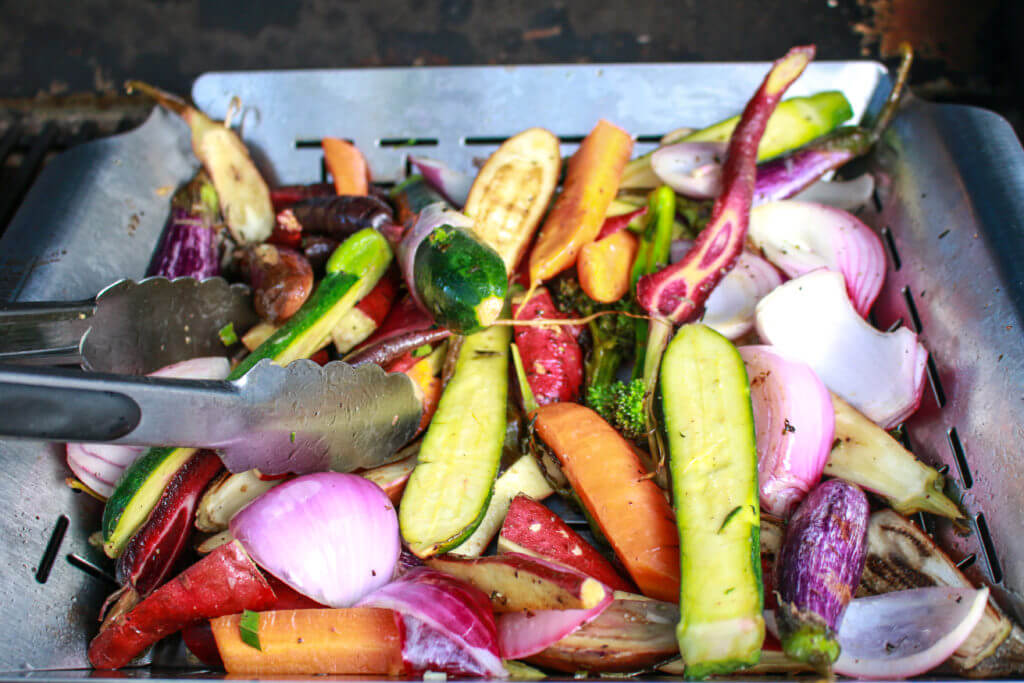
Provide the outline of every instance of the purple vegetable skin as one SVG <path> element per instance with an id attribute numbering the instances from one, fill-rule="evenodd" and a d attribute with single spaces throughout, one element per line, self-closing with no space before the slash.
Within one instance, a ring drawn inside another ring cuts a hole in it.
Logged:
<path id="1" fill-rule="evenodd" d="M 752 205 L 756 205 L 792 197 L 807 188 L 827 173 L 868 152 L 880 138 L 897 111 L 913 58 L 909 45 L 905 44 L 901 46 L 903 57 L 895 83 L 878 117 L 870 129 L 857 126 L 844 127 L 824 136 L 793 152 L 758 165 L 757 178 Z"/>
<path id="2" fill-rule="evenodd" d="M 376 196 L 344 196 L 316 197 L 298 202 L 278 214 L 277 221 L 291 231 L 300 231 L 304 234 L 316 234 L 342 240 L 362 229 L 369 227 L 377 229 L 393 222 L 393 211 L 386 201 Z"/>
<path id="3" fill-rule="evenodd" d="M 159 249 L 149 271 L 149 275 L 171 278 L 190 277 L 201 279 L 220 275 L 218 207 L 216 192 L 205 172 L 200 172 L 193 180 L 178 191 L 172 201 L 171 217 Z"/>
<path id="4" fill-rule="evenodd" d="M 856 592 L 865 563 L 869 514 L 869 505 L 863 490 L 842 480 L 829 480 L 816 487 L 804 500 L 791 518 L 778 559 L 776 578 L 778 604 L 777 617 L 780 638 L 786 655 L 810 664 L 823 673 L 828 672 L 839 653 L 836 631 L 846 607 Z"/>

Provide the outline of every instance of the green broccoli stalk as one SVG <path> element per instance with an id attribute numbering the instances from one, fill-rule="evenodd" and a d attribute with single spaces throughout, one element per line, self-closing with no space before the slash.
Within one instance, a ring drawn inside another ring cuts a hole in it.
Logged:
<path id="1" fill-rule="evenodd" d="M 631 272 L 631 285 L 634 292 L 638 281 L 642 276 L 656 272 L 665 266 L 669 262 L 673 228 L 676 212 L 676 195 L 670 187 L 663 185 L 651 192 L 649 197 L 646 226 L 640 236 L 640 241 Z M 635 363 L 632 378 L 637 379 L 642 378 L 647 345 L 648 326 L 645 320 L 634 320 Z"/>

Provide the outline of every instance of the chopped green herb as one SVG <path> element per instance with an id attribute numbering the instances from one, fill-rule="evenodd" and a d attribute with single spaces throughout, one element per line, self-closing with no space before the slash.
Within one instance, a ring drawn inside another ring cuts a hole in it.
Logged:
<path id="1" fill-rule="evenodd" d="M 295 433 L 294 431 L 290 433 L 290 441 L 291 443 L 295 443 L 296 439 L 296 431 Z"/>
<path id="2" fill-rule="evenodd" d="M 239 625 L 241 638 L 244 643 L 258 650 L 262 651 L 259 638 L 259 613 L 245 609 L 241 618 Z"/>
<path id="3" fill-rule="evenodd" d="M 424 357 L 428 355 L 432 352 L 432 348 L 430 344 L 425 344 L 413 350 L 411 355 L 415 358 L 419 358 Z"/>
<path id="4" fill-rule="evenodd" d="M 230 346 L 238 342 L 238 338 L 233 326 L 233 322 L 230 322 L 220 329 L 218 333 L 220 339 L 223 345 L 226 347 Z"/>
<path id="5" fill-rule="evenodd" d="M 729 512 L 719 528 L 717 533 L 721 533 L 725 528 L 728 524 L 743 507 L 742 505 L 735 507 Z"/>

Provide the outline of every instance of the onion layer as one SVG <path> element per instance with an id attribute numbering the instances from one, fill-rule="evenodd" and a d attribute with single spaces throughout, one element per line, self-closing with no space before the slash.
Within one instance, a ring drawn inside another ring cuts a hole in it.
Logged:
<path id="1" fill-rule="evenodd" d="M 922 397 L 927 353 L 915 334 L 905 327 L 889 333 L 883 333 L 872 327 L 858 315 L 849 299 L 842 274 L 820 269 L 794 279 L 777 288 L 757 304 L 756 325 L 760 338 L 788 358 L 798 358 L 810 366 L 827 387 L 885 430 L 892 428 L 914 413 Z"/>
<path id="2" fill-rule="evenodd" d="M 419 172 L 428 184 L 443 195 L 447 200 L 457 207 L 463 207 L 467 200 L 474 178 L 469 175 L 453 169 L 443 162 L 432 158 L 424 157 L 410 156 L 409 161 Z"/>
<path id="3" fill-rule="evenodd" d="M 749 238 L 761 251 L 766 258 L 781 269 L 787 276 L 793 278 L 823 267 L 843 274 L 848 292 L 858 313 L 863 317 L 869 311 L 881 288 L 885 273 L 885 257 L 880 239 L 871 229 L 848 212 L 821 204 L 788 200 L 768 203 L 753 209 L 750 215 Z"/>
<path id="4" fill-rule="evenodd" d="M 758 301 L 782 283 L 782 279 L 777 270 L 764 259 L 748 251 L 742 251 L 732 271 L 726 274 L 707 298 L 702 322 L 729 339 L 734 341 L 753 329 L 755 309 Z M 681 259 L 694 243 L 689 240 L 677 240 L 671 244 L 671 261 L 675 262 Z"/>
<path id="5" fill-rule="evenodd" d="M 325 472 L 301 476 L 279 485 L 259 497 L 231 519 L 229 529 L 257 564 L 302 594 L 330 607 L 347 607 L 389 581 L 394 573 L 401 549 L 396 511 L 387 496 L 377 485 L 358 475 Z"/>
<path id="6" fill-rule="evenodd" d="M 830 393 L 811 368 L 802 362 L 786 359 L 768 346 L 747 346 L 738 348 L 748 372 L 756 434 L 760 499 L 763 509 L 786 519 L 820 479 L 832 445 L 835 423 Z"/>
<path id="7" fill-rule="evenodd" d="M 849 211 L 855 211 L 865 206 L 872 197 L 875 187 L 874 177 L 869 173 L 864 173 L 854 179 L 846 180 L 818 181 L 793 197 L 797 201 L 814 202 Z"/>
<path id="8" fill-rule="evenodd" d="M 592 609 L 544 610 L 506 613 L 498 617 L 498 639 L 502 657 L 506 659 L 518 659 L 538 653 L 600 616 L 613 602 L 614 591 L 608 590 L 603 600 Z"/>
<path id="9" fill-rule="evenodd" d="M 418 674 L 428 670 L 441 671 L 455 675 L 507 677 L 498 652 L 498 637 L 494 618 L 488 598 L 480 590 L 444 573 L 425 567 L 415 568 L 361 600 L 357 606 L 392 609 L 402 615 L 405 631 L 403 654 L 409 673 Z"/>
<path id="10" fill-rule="evenodd" d="M 70 443 L 67 446 L 67 463 L 74 475 L 93 491 L 104 497 L 110 496 L 117 481 L 126 468 L 132 464 L 146 449 L 142 447 L 128 446 L 116 444 Z M 230 371 L 230 364 L 225 357 L 202 357 L 179 362 L 159 369 L 148 376 L 186 379 L 224 379 Z"/>
<path id="11" fill-rule="evenodd" d="M 685 196 L 697 199 L 714 199 L 720 194 L 722 187 L 722 164 L 728 149 L 728 142 L 683 142 L 659 148 L 651 156 L 651 168 L 660 180 L 676 191 Z"/>
<path id="12" fill-rule="evenodd" d="M 900 679 L 925 673 L 946 661 L 967 638 L 981 618 L 988 600 L 989 588 L 975 589 L 941 587 L 929 587 L 855 599 L 848 606 L 838 632 L 841 654 L 832 667 L 836 673 L 862 679 Z"/>

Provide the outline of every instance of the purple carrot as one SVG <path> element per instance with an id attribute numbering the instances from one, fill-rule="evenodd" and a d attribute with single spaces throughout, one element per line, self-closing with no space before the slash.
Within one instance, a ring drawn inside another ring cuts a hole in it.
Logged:
<path id="1" fill-rule="evenodd" d="M 895 83 L 878 117 L 871 128 L 856 126 L 843 127 L 808 144 L 797 150 L 758 165 L 753 205 L 789 198 L 794 196 L 820 179 L 828 172 L 836 169 L 853 159 L 866 154 L 876 143 L 891 121 L 897 111 L 913 59 L 913 54 L 908 44 L 901 45 L 903 57 Z"/>
<path id="2" fill-rule="evenodd" d="M 278 223 L 288 231 L 324 235 L 341 241 L 362 229 L 369 227 L 377 229 L 393 222 L 393 211 L 387 202 L 376 196 L 354 196 L 345 195 L 330 197 L 315 197 L 298 202 L 280 212 L 277 216 Z"/>
<path id="3" fill-rule="evenodd" d="M 756 160 L 758 147 L 768 121 L 785 91 L 813 58 L 815 49 L 812 45 L 792 49 L 775 64 L 747 105 L 730 139 L 728 157 L 722 171 L 724 190 L 715 202 L 708 226 L 702 231 L 693 248 L 682 260 L 655 273 L 642 276 L 637 285 L 637 300 L 646 311 L 653 315 L 667 317 L 678 325 L 693 319 L 703 311 L 705 301 L 718 282 L 733 268 L 743 248 L 747 231 L 756 175 Z"/>
<path id="4" fill-rule="evenodd" d="M 149 275 L 171 278 L 190 277 L 201 279 L 220 275 L 219 240 L 219 212 L 216 192 L 205 171 L 201 171 L 195 178 L 176 192 L 172 202 L 171 217 L 156 255 L 149 270 Z"/>
<path id="5" fill-rule="evenodd" d="M 777 618 L 780 639 L 784 650 L 790 657 L 810 664 L 823 673 L 827 672 L 840 653 L 836 633 L 846 607 L 856 592 L 864 567 L 867 548 L 867 534 L 870 510 L 866 495 L 858 486 L 834 478 L 819 485 L 802 502 L 790 520 L 778 560 L 776 572 Z"/>

